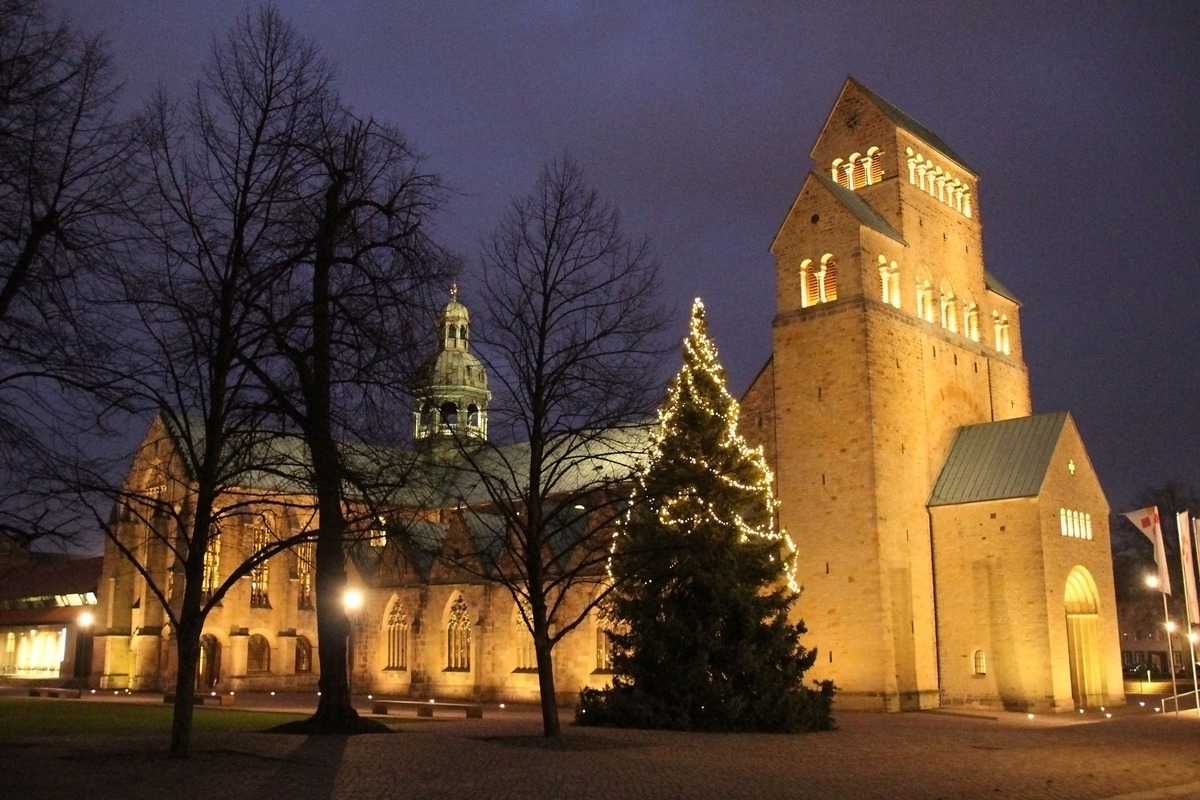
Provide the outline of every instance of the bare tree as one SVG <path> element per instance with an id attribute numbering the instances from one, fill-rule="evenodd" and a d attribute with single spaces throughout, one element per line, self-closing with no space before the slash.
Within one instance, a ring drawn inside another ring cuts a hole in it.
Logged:
<path id="1" fill-rule="evenodd" d="M 627 507 L 626 483 L 634 461 L 646 451 L 647 429 L 632 424 L 649 420 L 661 396 L 662 331 L 667 317 L 658 297 L 658 265 L 645 242 L 628 239 L 617 211 L 588 186 L 577 164 L 566 156 L 543 168 L 531 193 L 515 200 L 482 252 L 480 353 L 497 389 L 489 417 L 499 444 L 464 444 L 457 453 L 477 484 L 476 495 L 462 498 L 468 514 L 496 516 L 480 551 L 455 560 L 466 569 L 479 564 L 510 591 L 534 640 L 545 736 L 560 734 L 552 650 L 603 598 L 612 527 Z"/>
<path id="2" fill-rule="evenodd" d="M 63 533 L 83 526 L 65 498 L 58 464 L 77 461 L 79 430 L 69 424 L 76 418 L 64 406 L 85 401 L 75 391 L 99 381 L 93 368 L 110 353 L 88 317 L 96 267 L 111 258 L 113 246 L 126 229 L 115 223 L 129 187 L 129 125 L 115 116 L 115 89 L 106 52 L 98 40 L 86 40 L 64 23 L 52 21 L 38 0 L 1 0 L 0 5 L 0 471 L 6 491 L 0 501 L 0 529 L 26 539 Z"/>
<path id="3" fill-rule="evenodd" d="M 323 733 L 362 728 L 350 701 L 345 647 L 350 624 L 341 601 L 346 583 L 345 543 L 356 526 L 348 516 L 375 513 L 369 487 L 381 487 L 380 468 L 395 464 L 352 456 L 356 447 L 386 437 L 384 419 L 403 419 L 396 406 L 404 408 L 420 336 L 433 309 L 432 288 L 445 282 L 450 261 L 430 239 L 425 226 L 444 192 L 436 177 L 421 170 L 419 159 L 398 131 L 335 108 L 323 121 L 321 136 L 312 145 L 318 168 L 311 180 L 309 198 L 294 221 L 294 240 L 288 257 L 279 261 L 267 280 L 270 292 L 258 310 L 265 349 L 247 353 L 245 363 L 261 380 L 277 413 L 303 438 L 311 454 L 311 479 L 320 514 L 316 551 L 321 674 L 321 695 L 310 729 Z M 349 486 L 358 487 L 353 498 L 346 496 Z M 389 481 L 404 480 L 393 472 Z"/>
<path id="4" fill-rule="evenodd" d="M 254 315 L 270 288 L 262 279 L 291 241 L 310 180 L 319 167 L 311 148 L 331 99 L 329 66 L 272 8 L 242 16 L 224 41 L 218 44 L 189 102 L 182 108 L 161 96 L 152 103 L 141 123 L 144 191 L 132 210 L 138 237 L 133 264 L 109 275 L 115 298 L 110 310 L 124 333 L 124 361 L 113 371 L 123 377 L 112 389 L 123 403 L 151 411 L 161 421 L 151 439 L 172 454 L 151 460 L 150 476 L 131 476 L 117 492 L 119 512 L 109 527 L 110 544 L 127 558 L 170 617 L 178 654 L 171 755 L 188 755 L 199 640 L 206 616 L 236 579 L 303 536 L 279 530 L 223 573 L 224 582 L 215 585 L 209 563 L 222 526 L 247 513 L 260 514 L 273 504 L 306 502 L 285 496 L 272 499 L 246 491 L 255 485 L 254 476 L 274 473 L 293 484 L 307 472 L 302 449 L 281 446 L 278 432 L 266 427 L 265 391 L 245 362 L 266 346 Z"/>

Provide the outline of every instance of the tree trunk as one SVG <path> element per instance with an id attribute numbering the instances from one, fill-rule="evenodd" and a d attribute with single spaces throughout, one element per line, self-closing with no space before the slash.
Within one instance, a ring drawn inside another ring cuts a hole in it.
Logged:
<path id="1" fill-rule="evenodd" d="M 561 736 L 561 723 L 559 717 L 553 670 L 552 649 L 544 622 L 541 631 L 535 632 L 534 641 L 538 672 L 540 699 L 544 736 L 548 738 Z"/>
<path id="2" fill-rule="evenodd" d="M 177 672 L 175 683 L 174 700 L 169 753 L 171 758 L 187 758 L 190 753 L 190 737 L 192 729 L 194 712 L 196 673 L 198 658 L 200 627 L 189 623 L 182 623 L 176 628 Z M 188 620 L 187 616 L 181 612 L 181 620 Z"/>

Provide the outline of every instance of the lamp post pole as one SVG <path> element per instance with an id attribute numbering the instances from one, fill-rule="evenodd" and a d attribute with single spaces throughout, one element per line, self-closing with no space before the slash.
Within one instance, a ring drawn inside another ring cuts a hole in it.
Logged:
<path id="1" fill-rule="evenodd" d="M 348 620 L 346 668 L 347 672 L 347 689 L 353 705 L 353 680 L 354 662 L 353 639 L 354 627 L 357 611 L 363 606 L 363 596 L 361 591 L 353 588 L 347 588 L 343 595 L 343 604 Z"/>

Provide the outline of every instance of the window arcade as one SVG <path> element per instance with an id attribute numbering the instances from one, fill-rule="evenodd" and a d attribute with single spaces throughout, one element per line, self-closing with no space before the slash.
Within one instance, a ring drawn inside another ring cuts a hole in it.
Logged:
<path id="1" fill-rule="evenodd" d="M 883 179 L 881 152 L 879 148 L 873 146 L 864 154 L 856 152 L 845 159 L 837 158 L 831 163 L 831 177 L 833 181 L 846 188 L 852 190 L 878 183 Z"/>
<path id="2" fill-rule="evenodd" d="M 906 148 L 907 162 L 910 183 L 939 201 L 969 218 L 973 216 L 969 187 L 961 180 L 954 176 L 946 169 L 919 153 L 915 153 L 912 148 Z"/>
<path id="3" fill-rule="evenodd" d="M 832 254 L 827 253 L 822 257 L 819 266 L 810 259 L 804 260 L 801 265 L 801 307 L 806 308 L 821 303 L 831 302 L 837 299 L 837 270 L 836 261 Z"/>

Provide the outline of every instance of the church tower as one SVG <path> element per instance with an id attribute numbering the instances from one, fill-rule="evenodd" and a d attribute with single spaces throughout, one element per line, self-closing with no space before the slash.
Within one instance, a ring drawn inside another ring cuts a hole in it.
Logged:
<path id="1" fill-rule="evenodd" d="M 816 169 L 810 172 L 770 248 L 776 263 L 777 313 L 773 323 L 773 356 L 743 400 L 743 430 L 757 432 L 776 470 L 782 524 L 795 540 L 805 566 L 800 611 L 822 655 L 814 671 L 836 680 L 845 705 L 894 710 L 937 706 L 939 689 L 931 523 L 926 501 L 960 427 L 1030 414 L 1027 370 L 1022 359 L 1018 300 L 984 268 L 978 176 L 942 139 L 852 78 L 847 80 L 812 149 Z"/>
<path id="2" fill-rule="evenodd" d="M 422 371 L 418 385 L 414 391 L 417 409 L 414 413 L 414 439 L 418 444 L 449 437 L 487 439 L 487 405 L 491 397 L 485 371 L 480 361 L 469 349 L 470 322 L 467 307 L 457 300 L 458 290 L 455 284 L 450 291 L 450 299 L 438 319 L 440 342 L 439 352 Z"/>

